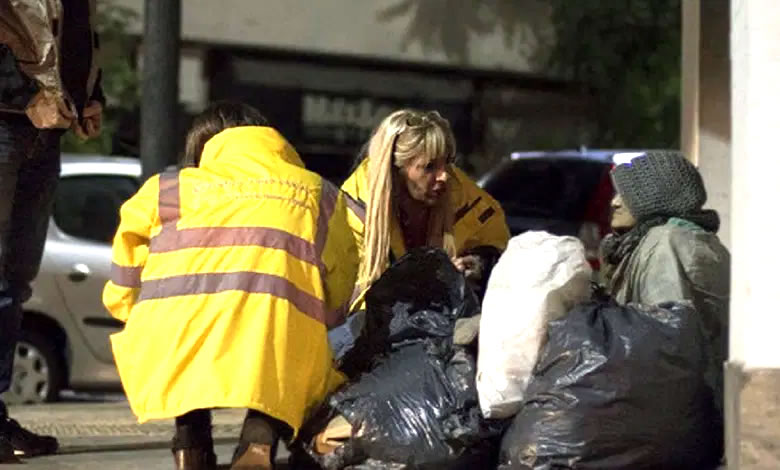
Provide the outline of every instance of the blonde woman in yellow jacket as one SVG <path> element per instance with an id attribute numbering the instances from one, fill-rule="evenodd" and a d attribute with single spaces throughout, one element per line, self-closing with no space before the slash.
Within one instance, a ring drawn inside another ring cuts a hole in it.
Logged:
<path id="1" fill-rule="evenodd" d="M 187 139 L 187 157 L 198 166 L 152 177 L 121 209 L 121 222 L 114 240 L 112 277 L 102 297 L 111 315 L 125 322 L 124 330 L 111 337 L 115 359 L 131 408 L 140 421 L 176 417 L 174 460 L 180 469 L 215 469 L 209 408 L 249 408 L 232 468 L 270 469 L 278 438 L 295 436 L 307 413 L 344 380 L 334 368 L 327 337 L 328 329 L 343 322 L 359 263 L 354 238 L 346 221 L 347 208 L 343 192 L 306 168 L 293 148 L 255 109 L 241 104 L 217 103 L 196 119 Z"/>
<path id="2" fill-rule="evenodd" d="M 448 122 L 438 112 L 403 109 L 393 113 L 383 120 L 371 137 L 365 158 L 350 177 L 343 183 L 342 188 L 350 197 L 349 220 L 357 239 L 361 258 L 358 286 L 353 297 L 352 310 L 360 310 L 364 305 L 362 297 L 368 287 L 380 277 L 391 261 L 405 254 L 408 249 L 423 246 L 440 247 L 448 253 L 457 267 L 478 286 L 483 287 L 492 266 L 506 246 L 510 235 L 503 211 L 498 202 L 480 188 L 463 172 L 454 166 L 455 140 Z"/>

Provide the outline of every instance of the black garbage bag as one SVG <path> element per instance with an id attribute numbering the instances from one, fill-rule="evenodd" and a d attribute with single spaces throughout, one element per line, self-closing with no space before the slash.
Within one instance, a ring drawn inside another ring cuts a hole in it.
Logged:
<path id="1" fill-rule="evenodd" d="M 424 248 L 411 251 L 401 258 L 376 281 L 366 294 L 367 316 L 377 319 L 373 325 L 380 330 L 373 332 L 373 339 L 385 344 L 389 348 L 411 341 L 451 341 L 456 319 L 470 317 L 479 313 L 479 305 L 475 295 L 468 286 L 464 276 L 456 269 L 446 254 L 441 250 Z M 383 328 L 381 323 L 387 323 L 387 329 Z"/>
<path id="2" fill-rule="evenodd" d="M 453 346 L 452 337 L 456 320 L 478 314 L 478 304 L 465 280 L 441 250 L 423 249 L 410 252 L 389 269 L 367 293 L 367 317 L 374 324 L 373 339 L 382 345 L 371 359 L 369 370 L 331 396 L 317 415 L 304 426 L 292 461 L 301 469 L 305 460 L 325 469 L 458 469 L 495 467 L 499 437 L 504 428 L 503 423 L 488 422 L 481 416 L 475 382 L 476 364 L 474 354 L 466 348 Z M 327 455 L 317 455 L 311 448 L 311 439 L 338 413 L 353 426 L 353 435 L 342 447 Z"/>
<path id="3" fill-rule="evenodd" d="M 595 303 L 576 308 L 562 319 L 551 323 L 548 328 L 548 341 L 542 350 L 522 409 L 503 438 L 499 469 L 546 470 L 580 469 L 615 470 L 661 469 L 666 470 L 711 470 L 717 466 L 723 451 L 722 418 L 716 410 L 712 389 L 704 377 L 714 363 L 708 356 L 702 328 L 697 313 L 689 307 L 678 304 L 667 304 L 656 307 L 617 306 L 613 304 Z"/>
<path id="4" fill-rule="evenodd" d="M 479 303 L 462 274 L 456 270 L 444 252 L 436 249 L 422 248 L 410 252 L 395 263 L 366 293 L 367 311 L 356 312 L 341 326 L 329 332 L 329 339 L 339 369 L 351 379 L 370 369 L 375 358 L 386 353 L 395 345 L 405 342 L 419 340 L 451 341 L 455 321 L 479 313 Z"/>

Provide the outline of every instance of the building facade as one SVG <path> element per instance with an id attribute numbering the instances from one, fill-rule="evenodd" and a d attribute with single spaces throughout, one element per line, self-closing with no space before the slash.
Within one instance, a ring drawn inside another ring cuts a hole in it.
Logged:
<path id="1" fill-rule="evenodd" d="M 412 107 L 438 110 L 451 121 L 466 169 L 479 173 L 511 150 L 579 146 L 581 129 L 586 127 L 587 100 L 569 83 L 544 74 L 537 59 L 549 42 L 549 10 L 539 0 L 518 0 L 518 31 L 506 31 L 491 7 L 441 0 L 424 2 L 331 0 L 316 3 L 304 0 L 227 0 L 220 2 L 205 0 L 182 0 L 182 54 L 180 78 L 180 99 L 187 113 L 193 114 L 215 99 L 240 99 L 258 107 L 297 147 L 310 167 L 336 180 L 351 166 L 352 160 L 379 121 L 395 108 Z M 137 10 L 141 19 L 134 32 L 141 35 L 144 0 L 116 0 L 118 4 Z M 484 27 L 469 27 L 477 20 L 484 22 Z"/>

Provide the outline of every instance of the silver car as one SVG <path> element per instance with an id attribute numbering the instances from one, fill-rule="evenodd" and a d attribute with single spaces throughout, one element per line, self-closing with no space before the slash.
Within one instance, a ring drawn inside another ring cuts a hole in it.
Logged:
<path id="1" fill-rule="evenodd" d="M 33 297 L 24 305 L 23 330 L 17 347 L 11 388 L 2 398 L 10 403 L 31 403 L 55 400 L 63 389 L 84 390 L 112 390 L 121 388 L 108 336 L 119 330 L 123 325 L 111 317 L 102 304 L 102 289 L 110 274 L 111 258 L 111 242 L 119 221 L 119 207 L 137 191 L 140 185 L 141 167 L 138 159 L 77 155 L 63 155 L 61 178 L 57 189 L 40 272 L 33 284 Z"/>

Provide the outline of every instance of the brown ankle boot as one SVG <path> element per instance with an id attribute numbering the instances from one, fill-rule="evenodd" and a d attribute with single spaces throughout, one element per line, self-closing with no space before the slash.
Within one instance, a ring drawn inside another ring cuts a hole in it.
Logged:
<path id="1" fill-rule="evenodd" d="M 272 457 L 272 446 L 267 444 L 250 443 L 243 449 L 239 449 L 234 458 L 230 470 L 273 470 Z"/>
<path id="2" fill-rule="evenodd" d="M 198 448 L 186 448 L 173 451 L 175 466 L 175 470 L 216 470 L 217 467 L 215 454 L 206 450 Z"/>

